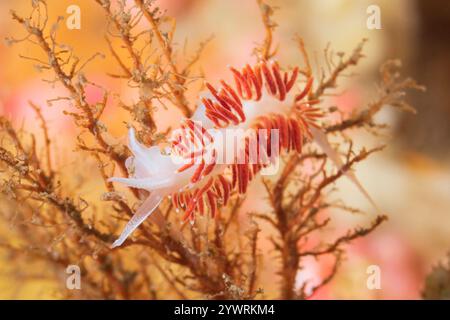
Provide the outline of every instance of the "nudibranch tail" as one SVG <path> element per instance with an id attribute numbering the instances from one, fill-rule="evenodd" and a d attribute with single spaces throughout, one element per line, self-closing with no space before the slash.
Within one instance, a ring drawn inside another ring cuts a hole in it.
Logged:
<path id="1" fill-rule="evenodd" d="M 320 130 L 314 127 L 311 131 L 313 135 L 314 141 L 320 146 L 327 156 L 336 166 L 341 171 L 344 165 L 344 164 L 336 150 L 334 150 L 328 141 L 325 133 Z M 357 178 L 353 171 L 349 171 L 344 172 L 344 173 L 352 183 L 367 200 L 377 212 L 377 213 L 381 214 L 382 212 L 381 210 L 373 199 Z"/>

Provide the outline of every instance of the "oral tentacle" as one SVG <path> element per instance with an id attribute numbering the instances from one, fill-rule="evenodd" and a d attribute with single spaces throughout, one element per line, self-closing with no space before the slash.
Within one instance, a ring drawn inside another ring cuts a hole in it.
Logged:
<path id="1" fill-rule="evenodd" d="M 118 239 L 112 244 L 112 248 L 114 248 L 122 245 L 135 229 L 147 219 L 159 205 L 163 198 L 162 194 L 158 192 L 152 192 L 150 195 L 139 208 L 127 224 Z"/>

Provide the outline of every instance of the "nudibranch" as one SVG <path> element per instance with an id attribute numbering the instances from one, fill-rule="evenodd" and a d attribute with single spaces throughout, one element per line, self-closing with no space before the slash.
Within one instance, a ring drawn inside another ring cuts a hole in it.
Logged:
<path id="1" fill-rule="evenodd" d="M 249 182 L 263 169 L 273 163 L 272 159 L 278 157 L 281 152 L 301 152 L 304 142 L 312 137 L 311 130 L 318 130 L 317 119 L 321 117 L 321 112 L 314 105 L 319 101 L 309 101 L 308 97 L 313 81 L 310 77 L 301 90 L 297 88 L 298 68 L 283 73 L 276 61 L 256 63 L 253 67 L 247 64 L 241 71 L 230 67 L 234 80 L 234 86 L 221 80 L 219 89 L 206 82 L 207 95 L 202 97 L 197 109 L 191 118 L 183 120 L 179 130 L 174 131 L 168 147 L 161 151 L 159 146 L 145 147 L 137 141 L 133 129 L 129 129 L 129 145 L 132 155 L 126 162 L 129 173 L 129 178 L 113 177 L 110 181 L 119 182 L 131 187 L 148 191 L 149 195 L 128 223 L 119 238 L 113 243 L 113 247 L 120 246 L 129 236 L 159 205 L 165 197 L 170 197 L 175 208 L 185 211 L 182 217 L 184 221 L 194 220 L 196 214 L 204 215 L 207 211 L 213 218 L 219 215 L 219 205 L 226 205 L 232 192 L 245 193 Z M 256 135 L 258 148 L 257 152 L 269 161 L 249 162 L 250 150 L 249 134 L 240 137 L 243 147 L 229 160 L 227 147 L 218 147 L 217 140 L 225 134 L 225 129 L 258 130 L 268 133 Z M 278 141 L 273 142 L 275 135 Z M 270 134 L 277 131 L 278 135 Z M 224 158 L 228 161 L 218 161 Z M 188 161 L 174 161 L 182 159 Z"/>

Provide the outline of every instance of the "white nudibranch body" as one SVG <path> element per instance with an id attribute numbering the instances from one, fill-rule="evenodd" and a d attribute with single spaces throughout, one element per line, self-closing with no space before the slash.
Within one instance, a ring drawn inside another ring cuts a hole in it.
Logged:
<path id="1" fill-rule="evenodd" d="M 194 220 L 195 213 L 203 214 L 208 210 L 211 216 L 218 217 L 218 205 L 225 205 L 233 191 L 245 194 L 249 181 L 260 171 L 272 163 L 282 150 L 300 152 L 305 139 L 312 137 L 311 129 L 318 126 L 314 122 L 322 115 L 317 108 L 312 107 L 317 101 L 302 101 L 309 93 L 313 81 L 309 78 L 302 92 L 293 93 L 298 73 L 297 68 L 290 72 L 282 73 L 276 62 L 262 62 L 253 67 L 247 66 L 241 71 L 231 68 L 235 82 L 234 89 L 223 80 L 219 91 L 207 83 L 208 97 L 203 97 L 192 117 L 183 121 L 180 129 L 174 132 L 171 139 L 171 145 L 162 152 L 158 146 L 147 147 L 140 144 L 136 139 L 134 130 L 130 128 L 128 139 L 132 156 L 125 161 L 129 172 L 129 178 L 112 177 L 110 181 L 145 190 L 151 193 L 127 224 L 119 238 L 113 243 L 112 247 L 120 246 L 131 234 L 159 205 L 165 197 L 170 196 L 175 207 L 184 210 L 183 220 Z M 228 143 L 223 144 L 223 137 L 227 136 L 227 130 L 247 130 L 244 135 L 239 136 L 241 149 L 231 151 Z M 259 162 L 250 161 L 252 150 L 250 136 L 256 139 L 257 151 L 265 161 Z M 263 130 L 265 134 L 249 135 L 249 129 Z M 232 158 L 227 156 L 233 152 Z"/>

